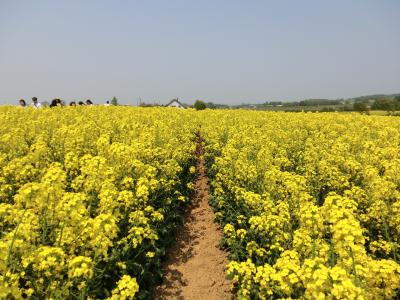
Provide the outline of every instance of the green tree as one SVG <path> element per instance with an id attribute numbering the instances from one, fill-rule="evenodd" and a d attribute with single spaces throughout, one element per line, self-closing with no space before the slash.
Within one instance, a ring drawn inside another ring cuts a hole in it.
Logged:
<path id="1" fill-rule="evenodd" d="M 114 96 L 111 101 L 111 105 L 117 106 L 118 105 L 118 101 L 116 97 Z"/>
<path id="2" fill-rule="evenodd" d="M 353 105 L 353 107 L 354 111 L 363 112 L 369 111 L 368 110 L 368 108 L 366 104 L 362 102 L 355 102 Z"/>
<path id="3" fill-rule="evenodd" d="M 396 109 L 395 101 L 391 99 L 377 99 L 372 105 L 372 109 L 377 110 L 381 110 L 392 111 Z"/>
<path id="4" fill-rule="evenodd" d="M 202 110 L 206 109 L 207 105 L 206 107 L 206 103 L 200 100 L 196 100 L 194 104 L 194 108 L 197 110 Z"/>
<path id="5" fill-rule="evenodd" d="M 400 110 L 400 95 L 399 95 L 395 97 L 394 98 L 394 102 L 395 108 L 396 110 Z"/>
<path id="6" fill-rule="evenodd" d="M 207 104 L 206 102 L 206 107 L 210 109 L 216 109 L 216 105 L 212 102 L 208 102 Z"/>

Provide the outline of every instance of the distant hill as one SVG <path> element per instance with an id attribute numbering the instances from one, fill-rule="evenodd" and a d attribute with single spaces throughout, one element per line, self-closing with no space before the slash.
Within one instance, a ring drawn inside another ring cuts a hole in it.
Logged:
<path id="1" fill-rule="evenodd" d="M 361 102 L 373 100 L 384 99 L 393 99 L 398 96 L 400 96 L 400 93 L 396 93 L 398 94 L 379 94 L 362 96 L 351 98 L 347 99 L 347 100 L 351 100 L 355 102 Z"/>
<path id="2" fill-rule="evenodd" d="M 291 103 L 300 105 L 301 106 L 325 105 L 333 105 L 342 104 L 344 101 L 349 102 L 361 102 L 373 100 L 384 99 L 393 99 L 398 96 L 400 96 L 400 92 L 395 94 L 381 94 L 367 95 L 355 97 L 344 99 L 331 99 L 317 98 L 305 99 L 300 101 L 288 102 L 286 103 Z"/>
<path id="3" fill-rule="evenodd" d="M 344 99 L 330 99 L 318 98 L 306 99 L 299 101 L 286 102 L 280 101 L 269 101 L 259 104 L 245 104 L 230 106 L 231 108 L 263 110 L 284 111 L 354 111 L 354 103 L 363 103 L 366 109 L 383 110 L 391 111 L 400 109 L 400 93 L 394 94 L 380 94 L 368 95 Z"/>

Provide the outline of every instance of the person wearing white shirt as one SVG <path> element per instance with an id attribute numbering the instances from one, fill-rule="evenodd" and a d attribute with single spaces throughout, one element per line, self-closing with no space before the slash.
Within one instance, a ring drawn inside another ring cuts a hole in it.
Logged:
<path id="1" fill-rule="evenodd" d="M 31 106 L 35 108 L 41 108 L 42 106 L 40 102 L 38 102 L 37 97 L 33 97 L 32 100 Z"/>

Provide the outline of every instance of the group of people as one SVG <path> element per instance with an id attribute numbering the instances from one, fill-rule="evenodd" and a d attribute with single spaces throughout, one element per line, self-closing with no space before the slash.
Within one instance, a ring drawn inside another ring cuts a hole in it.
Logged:
<path id="1" fill-rule="evenodd" d="M 80 100 L 77 104 L 74 100 L 69 103 L 69 106 L 78 106 L 76 105 L 83 106 L 89 106 L 94 105 L 92 101 L 88 98 L 85 102 L 81 101 Z M 60 106 L 64 106 L 66 105 L 64 102 L 57 98 L 56 98 L 51 101 L 51 102 L 49 106 L 52 107 Z M 40 108 L 44 106 L 38 101 L 37 97 L 32 97 L 32 103 L 29 105 L 34 108 Z M 20 98 L 19 102 L 19 106 L 22 107 L 26 107 L 28 106 L 25 100 Z M 111 102 L 107 101 L 106 100 L 105 106 L 109 106 Z"/>
<path id="2" fill-rule="evenodd" d="M 37 97 L 33 97 L 32 100 L 32 102 L 30 106 L 36 108 L 41 108 L 42 106 L 43 105 L 39 102 L 38 101 Z M 24 99 L 20 99 L 19 102 L 19 106 L 22 107 L 26 107 L 27 105 L 25 100 Z"/>

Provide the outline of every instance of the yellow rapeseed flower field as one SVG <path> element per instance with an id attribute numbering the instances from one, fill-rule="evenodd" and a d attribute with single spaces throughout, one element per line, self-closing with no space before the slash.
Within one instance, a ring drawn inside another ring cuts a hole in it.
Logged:
<path id="1" fill-rule="evenodd" d="M 0 299 L 19 299 L 27 297 L 61 299 L 109 298 L 116 299 L 131 299 L 136 296 L 149 297 L 147 288 L 153 285 L 160 268 L 159 261 L 171 236 L 171 231 L 179 221 L 186 200 L 189 196 L 193 176 L 192 171 L 195 161 L 195 142 L 193 137 L 197 125 L 191 121 L 191 115 L 178 110 L 146 109 L 129 109 L 121 107 L 64 107 L 40 110 L 0 107 Z"/>
<path id="2" fill-rule="evenodd" d="M 224 229 L 224 243 L 230 252 L 229 276 L 235 283 L 235 292 L 239 299 L 297 299 L 390 299 L 400 297 L 400 118 L 331 113 L 276 113 L 235 111 L 227 112 L 207 113 L 202 129 L 213 183 L 213 205 L 216 211 L 216 217 Z"/>
<path id="3" fill-rule="evenodd" d="M 332 113 L 288 113 L 217 110 L 196 111 L 164 108 L 90 107 L 62 107 L 39 110 L 0 106 L 0 298 L 109 299 L 151 298 L 151 286 L 159 283 L 160 263 L 190 196 L 195 175 L 196 143 L 195 134 L 200 132 L 211 188 L 211 203 L 224 233 L 223 246 L 231 253 L 227 274 L 233 281 L 233 293 L 240 299 L 394 299 L 400 295 L 400 118 Z"/>

